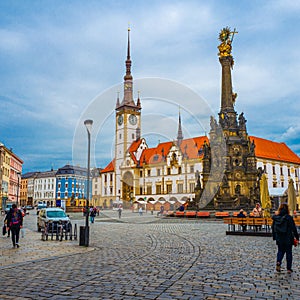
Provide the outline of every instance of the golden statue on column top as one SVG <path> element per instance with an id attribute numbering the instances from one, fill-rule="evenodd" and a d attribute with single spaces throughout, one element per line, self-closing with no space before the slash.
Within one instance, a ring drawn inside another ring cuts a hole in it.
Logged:
<path id="1" fill-rule="evenodd" d="M 222 29 L 219 35 L 219 39 L 221 42 L 221 43 L 218 47 L 219 51 L 218 55 L 220 56 L 218 57 L 225 57 L 232 56 L 231 54 L 232 46 L 231 46 L 233 39 L 235 33 L 238 33 L 235 28 L 234 31 L 231 31 L 229 27 L 226 27 Z"/>

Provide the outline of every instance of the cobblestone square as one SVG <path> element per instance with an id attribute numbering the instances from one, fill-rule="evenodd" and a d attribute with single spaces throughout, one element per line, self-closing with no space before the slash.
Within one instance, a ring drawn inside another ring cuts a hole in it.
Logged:
<path id="1" fill-rule="evenodd" d="M 90 248 L 80 247 L 78 241 L 41 241 L 41 234 L 36 231 L 36 216 L 33 211 L 24 221 L 26 233 L 25 238 L 20 239 L 21 248 L 12 250 L 11 240 L 6 237 L 0 237 L 0 264 L 1 272 L 0 299 L 169 299 L 300 299 L 299 271 L 299 248 L 294 248 L 293 274 L 287 274 L 284 261 L 282 274 L 275 273 L 275 262 L 276 246 L 271 237 L 225 236 L 226 226 L 221 221 L 203 220 L 163 219 L 147 213 L 142 216 L 125 210 L 121 219 L 117 219 L 117 211 L 108 211 L 96 218 L 95 223 L 90 225 Z M 78 226 L 85 224 L 82 215 L 76 214 L 70 216 Z"/>

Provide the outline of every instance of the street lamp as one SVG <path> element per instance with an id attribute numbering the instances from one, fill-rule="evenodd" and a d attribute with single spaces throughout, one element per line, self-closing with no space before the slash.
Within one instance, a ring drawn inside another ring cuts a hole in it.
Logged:
<path id="1" fill-rule="evenodd" d="M 85 231 L 85 235 L 84 244 L 87 248 L 89 245 L 89 207 L 90 179 L 90 141 L 91 133 L 93 122 L 93 120 L 86 120 L 85 119 L 84 124 L 87 130 L 88 136 L 88 153 L 87 172 L 87 187 L 86 206 L 86 214 Z"/>
<path id="2" fill-rule="evenodd" d="M 18 172 L 16 173 L 18 178 L 17 189 L 17 197 L 16 204 L 18 208 L 19 196 L 19 184 L 21 172 Z"/>
<path id="3" fill-rule="evenodd" d="M 4 189 L 2 186 L 1 191 L 1 208 L 4 212 L 6 206 L 4 204 L 3 196 L 4 190 Z"/>

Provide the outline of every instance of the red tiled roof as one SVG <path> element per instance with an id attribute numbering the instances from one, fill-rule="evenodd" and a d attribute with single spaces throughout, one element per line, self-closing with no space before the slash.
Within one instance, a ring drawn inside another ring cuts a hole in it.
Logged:
<path id="1" fill-rule="evenodd" d="M 114 171 L 115 159 L 113 159 L 102 171 L 101 169 L 101 173 L 113 172 Z"/>
<path id="2" fill-rule="evenodd" d="M 139 140 L 132 142 L 132 143 L 128 149 L 129 154 L 130 152 L 131 157 L 136 164 L 138 163 L 134 154 L 134 152 L 136 152 L 142 141 L 142 139 L 139 139 Z"/>
<path id="3" fill-rule="evenodd" d="M 164 142 L 166 143 L 161 143 L 155 148 L 151 148 L 145 149 L 142 153 L 140 160 L 140 164 L 141 166 L 145 163 L 150 164 L 155 163 L 159 163 L 163 161 L 163 154 L 165 157 L 168 153 L 168 152 L 172 145 L 172 142 Z"/>
<path id="4" fill-rule="evenodd" d="M 255 155 L 259 158 L 263 158 L 267 159 L 280 161 L 293 163 L 300 164 L 300 160 L 299 156 L 292 151 L 285 143 L 281 143 L 275 142 L 261 138 L 260 138 L 252 136 L 249 137 L 251 142 L 254 140 L 255 146 Z"/>
<path id="5" fill-rule="evenodd" d="M 188 139 L 184 139 L 181 144 L 180 147 L 183 154 L 188 156 L 189 159 L 193 159 L 198 158 L 203 156 L 203 145 L 205 141 L 209 144 L 209 141 L 207 137 L 205 136 L 199 136 L 201 137 L 196 137 Z"/>
<path id="6" fill-rule="evenodd" d="M 154 164 L 162 162 L 164 159 L 162 155 L 167 156 L 174 142 L 165 142 L 157 145 L 158 147 L 145 149 L 142 154 L 140 160 L 140 165 L 141 167 L 144 163 L 149 164 Z M 205 136 L 200 136 L 202 137 L 197 137 L 183 140 L 180 146 L 181 151 L 185 155 L 190 159 L 202 157 L 203 153 L 202 149 L 203 147 L 204 141 L 209 142 L 208 138 Z"/>
<path id="7" fill-rule="evenodd" d="M 136 152 L 142 141 L 140 138 L 139 140 L 137 140 L 133 142 L 132 143 L 128 149 L 129 152 Z"/>

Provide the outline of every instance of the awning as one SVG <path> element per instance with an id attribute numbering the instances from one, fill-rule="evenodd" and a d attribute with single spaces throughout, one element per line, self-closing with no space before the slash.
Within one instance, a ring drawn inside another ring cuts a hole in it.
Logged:
<path id="1" fill-rule="evenodd" d="M 167 202 L 169 202 L 171 204 L 175 204 L 177 202 L 173 200 L 167 200 Z"/>
<path id="2" fill-rule="evenodd" d="M 138 203 L 143 204 L 147 204 L 147 201 L 139 200 L 137 200 Z"/>

